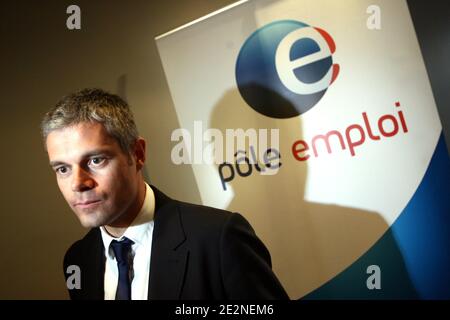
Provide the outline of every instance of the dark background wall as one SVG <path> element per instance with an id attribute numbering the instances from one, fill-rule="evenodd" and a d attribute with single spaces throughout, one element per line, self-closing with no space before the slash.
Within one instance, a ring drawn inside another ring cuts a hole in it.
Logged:
<path id="1" fill-rule="evenodd" d="M 445 0 L 436 0 L 432 1 L 420 0 L 407 0 L 408 4 L 414 24 L 432 87 L 433 92 L 443 127 L 448 149 L 450 153 L 450 50 L 450 2 Z"/>
<path id="2" fill-rule="evenodd" d="M 143 0 L 123 1 L 102 0 L 58 1 L 44 0 L 38 1 L 21 0 L 2 3 L 0 14 L 1 50 L 0 71 L 1 104 L 0 108 L 1 152 L 0 250 L 2 254 L 0 265 L 0 299 L 67 299 L 62 269 L 62 258 L 69 245 L 85 233 L 59 193 L 45 153 L 42 147 L 39 131 L 40 118 L 62 95 L 84 87 L 99 87 L 121 94 L 131 104 L 141 133 L 148 141 L 148 175 L 154 183 L 174 197 L 182 200 L 200 203 L 200 196 L 190 167 L 172 165 L 170 159 L 170 133 L 179 126 L 156 47 L 154 37 L 234 2 L 230 0 L 176 0 L 154 1 Z M 450 46 L 449 6 L 446 1 L 416 1 L 409 1 L 443 124 L 449 141 L 450 127 L 449 100 Z M 69 32 L 66 27 L 66 7 L 75 3 L 81 7 L 82 30 Z"/>

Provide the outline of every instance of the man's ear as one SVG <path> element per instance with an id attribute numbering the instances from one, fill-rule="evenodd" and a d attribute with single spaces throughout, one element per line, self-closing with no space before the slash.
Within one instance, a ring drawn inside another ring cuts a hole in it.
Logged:
<path id="1" fill-rule="evenodd" d="M 136 163 L 136 169 L 140 171 L 143 167 L 145 163 L 146 155 L 146 143 L 144 139 L 145 138 L 139 137 L 136 141 L 134 146 L 133 155 L 135 159 Z"/>

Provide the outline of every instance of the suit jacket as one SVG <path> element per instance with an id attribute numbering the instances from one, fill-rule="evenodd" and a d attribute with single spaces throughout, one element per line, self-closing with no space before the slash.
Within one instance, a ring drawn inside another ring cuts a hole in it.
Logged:
<path id="1" fill-rule="evenodd" d="M 213 208 L 181 202 L 171 199 L 152 186 L 155 196 L 154 226 L 150 267 L 148 299 L 288 299 L 286 292 L 272 271 L 270 254 L 265 246 L 258 238 L 247 220 L 239 214 Z M 71 275 L 66 273 L 68 265 L 79 265 L 81 272 L 81 289 L 69 289 L 70 299 L 104 299 L 104 277 L 105 259 L 104 248 L 99 227 L 90 230 L 84 238 L 74 243 L 66 253 L 64 260 L 64 272 L 66 279 Z"/>

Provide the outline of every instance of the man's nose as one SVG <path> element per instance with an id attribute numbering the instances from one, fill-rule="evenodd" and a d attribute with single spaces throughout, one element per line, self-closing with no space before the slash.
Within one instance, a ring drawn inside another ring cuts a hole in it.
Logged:
<path id="1" fill-rule="evenodd" d="M 88 172 L 81 167 L 75 167 L 73 168 L 72 179 L 72 191 L 77 192 L 79 192 L 89 190 L 95 187 L 95 182 Z"/>

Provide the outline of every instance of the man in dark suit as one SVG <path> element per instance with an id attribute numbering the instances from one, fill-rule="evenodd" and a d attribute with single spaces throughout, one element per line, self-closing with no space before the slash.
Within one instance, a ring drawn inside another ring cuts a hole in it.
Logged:
<path id="1" fill-rule="evenodd" d="M 271 268 L 270 254 L 245 218 L 239 214 L 203 206 L 185 203 L 169 198 L 155 187 L 147 184 L 144 180 L 142 172 L 145 160 L 145 140 L 139 136 L 129 106 L 119 97 L 98 89 L 86 89 L 64 97 L 42 120 L 42 131 L 51 166 L 56 173 L 58 185 L 63 195 L 83 226 L 91 229 L 84 238 L 74 243 L 64 256 L 64 270 L 66 278 L 70 275 L 66 272 L 74 266 L 81 271 L 81 285 L 68 289 L 71 299 L 288 299 L 287 295 Z"/>

